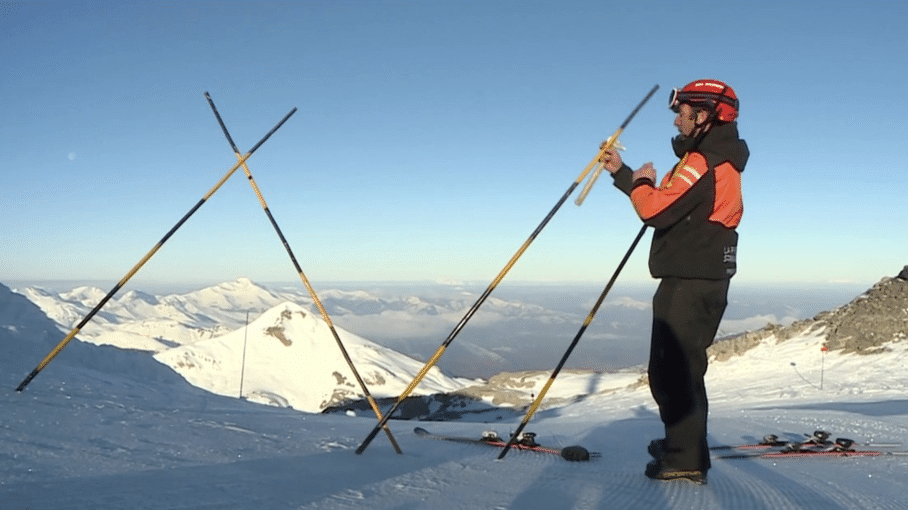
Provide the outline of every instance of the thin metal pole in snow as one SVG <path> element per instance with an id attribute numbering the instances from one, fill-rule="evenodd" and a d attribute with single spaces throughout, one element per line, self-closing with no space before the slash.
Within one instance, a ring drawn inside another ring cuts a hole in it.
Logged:
<path id="1" fill-rule="evenodd" d="M 247 310 L 245 325 L 244 330 L 244 342 L 242 356 L 240 381 L 239 394 L 238 398 L 243 399 L 243 387 L 245 366 L 246 354 L 246 350 L 248 335 L 249 311 Z"/>
<path id="2" fill-rule="evenodd" d="M 820 390 L 822 390 L 824 381 L 825 361 L 825 356 L 828 349 L 827 345 L 824 343 L 821 347 L 822 354 L 821 363 L 821 379 Z"/>

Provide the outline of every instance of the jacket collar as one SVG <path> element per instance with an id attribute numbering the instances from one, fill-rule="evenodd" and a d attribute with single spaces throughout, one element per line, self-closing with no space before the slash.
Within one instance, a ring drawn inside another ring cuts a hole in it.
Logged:
<path id="1" fill-rule="evenodd" d="M 742 171 L 749 157 L 749 151 L 745 142 L 739 136 L 736 122 L 731 122 L 714 126 L 701 137 L 690 137 L 679 135 L 672 139 L 672 148 L 679 159 L 692 150 L 705 154 L 712 167 L 728 160 L 738 171 Z"/>

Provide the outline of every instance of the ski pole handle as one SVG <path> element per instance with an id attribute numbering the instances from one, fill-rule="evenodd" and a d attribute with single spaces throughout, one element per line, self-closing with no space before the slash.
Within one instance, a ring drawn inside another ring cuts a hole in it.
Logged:
<path id="1" fill-rule="evenodd" d="M 604 164 L 600 160 L 600 159 L 608 149 L 613 147 L 619 150 L 625 150 L 625 147 L 618 141 L 618 137 L 622 129 L 619 130 L 606 140 L 606 141 L 602 146 L 595 160 L 597 163 L 589 179 L 581 192 L 575 202 L 576 206 L 581 206 L 583 202 L 595 183 L 604 168 Z"/>
<path id="2" fill-rule="evenodd" d="M 622 132 L 642 107 L 654 94 L 658 90 L 659 86 L 657 83 L 648 93 L 621 125 L 606 141 L 586 169 L 577 180 L 578 183 L 583 180 L 589 170 L 595 167 L 594 171 L 575 202 L 577 206 L 581 205 L 597 180 L 604 166 L 600 160 L 606 151 L 613 147 L 624 150 L 618 139 Z"/>

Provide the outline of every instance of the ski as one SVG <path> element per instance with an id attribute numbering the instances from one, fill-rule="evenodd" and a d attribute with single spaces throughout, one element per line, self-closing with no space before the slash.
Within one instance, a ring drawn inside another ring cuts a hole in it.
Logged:
<path id="1" fill-rule="evenodd" d="M 764 436 L 763 440 L 758 443 L 751 444 L 729 445 L 722 445 L 712 446 L 708 449 L 715 451 L 722 450 L 747 450 L 766 449 L 774 447 L 780 447 L 784 446 L 788 443 L 779 439 L 776 435 L 771 434 Z"/>
<path id="2" fill-rule="evenodd" d="M 834 447 L 825 449 L 803 448 L 794 448 L 777 451 L 753 453 L 741 453 L 713 456 L 712 459 L 735 459 L 758 458 L 772 459 L 787 458 L 828 457 L 849 457 L 882 456 L 907 456 L 908 452 L 904 451 L 858 450 L 848 448 Z"/>
<path id="3" fill-rule="evenodd" d="M 587 461 L 599 457 L 601 453 L 591 452 L 581 446 L 570 446 L 562 448 L 553 448 L 540 445 L 535 441 L 535 433 L 523 433 L 517 442 L 512 445 L 514 449 L 531 452 L 556 455 L 568 461 Z M 472 438 L 434 434 L 421 427 L 414 427 L 414 433 L 419 436 L 425 438 L 475 445 L 481 445 L 499 448 L 503 448 L 507 445 L 507 441 L 503 439 L 494 431 L 484 432 L 481 438 Z"/>
<path id="4" fill-rule="evenodd" d="M 857 444 L 850 439 L 838 438 L 834 441 L 828 441 L 829 434 L 822 431 L 817 431 L 804 442 L 791 442 L 784 445 L 781 449 L 768 452 L 728 454 L 713 456 L 713 459 L 776 458 L 834 457 L 883 456 L 897 456 L 908 455 L 906 451 L 856 450 L 853 446 L 868 446 Z M 876 447 L 884 447 L 895 446 L 895 444 L 877 444 Z"/>
<path id="5" fill-rule="evenodd" d="M 720 445 L 709 447 L 712 451 L 723 450 L 758 450 L 789 446 L 787 445 L 797 444 L 816 447 L 831 447 L 837 444 L 847 444 L 850 446 L 856 446 L 872 448 L 891 448 L 901 446 L 901 443 L 879 443 L 875 442 L 863 443 L 859 443 L 850 439 L 842 438 L 838 438 L 833 441 L 830 440 L 831 434 L 822 430 L 818 430 L 811 434 L 803 434 L 807 439 L 800 441 L 784 441 L 774 434 L 766 435 L 760 442 L 751 444 L 729 445 Z"/>

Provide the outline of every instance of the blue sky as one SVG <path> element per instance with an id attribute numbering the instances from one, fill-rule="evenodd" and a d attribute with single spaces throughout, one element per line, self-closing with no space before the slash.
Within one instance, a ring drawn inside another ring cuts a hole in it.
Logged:
<path id="1" fill-rule="evenodd" d="M 738 281 L 760 285 L 841 282 L 870 284 L 908 264 L 905 121 L 908 116 L 904 26 L 908 5 L 901 2 L 716 2 L 486 1 L 437 2 L 341 1 L 278 3 L 122 2 L 0 2 L 0 93 L 5 101 L 0 136 L 5 162 L 0 181 L 0 281 L 56 279 L 119 281 L 237 161 L 202 95 L 209 91 L 240 150 L 245 152 L 295 106 L 300 109 L 249 161 L 250 170 L 308 277 L 314 281 L 491 281 L 559 199 L 606 139 L 654 84 L 662 87 L 622 135 L 625 161 L 635 167 L 652 160 L 661 175 L 675 163 L 668 140 L 676 133 L 666 102 L 669 89 L 707 76 L 727 81 L 741 97 L 740 130 L 753 153 L 744 175 L 745 213 L 740 232 Z M 257 281 L 299 281 L 295 270 L 240 169 L 146 264 L 132 282 L 219 282 L 246 276 Z M 607 281 L 640 226 L 626 198 L 602 178 L 582 207 L 566 203 L 509 274 L 509 281 Z M 647 281 L 648 235 L 625 269 L 622 281 Z"/>

